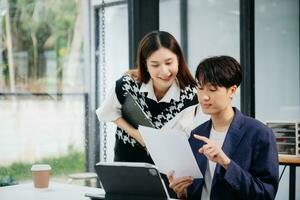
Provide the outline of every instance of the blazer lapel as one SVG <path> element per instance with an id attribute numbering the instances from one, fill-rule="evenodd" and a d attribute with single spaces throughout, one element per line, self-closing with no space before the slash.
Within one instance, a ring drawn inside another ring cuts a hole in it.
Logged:
<path id="1" fill-rule="evenodd" d="M 238 145 L 240 142 L 242 138 L 245 133 L 242 129 L 243 121 L 244 123 L 244 118 L 241 112 L 235 108 L 234 107 L 235 114 L 234 118 L 229 128 L 223 144 L 222 149 L 226 155 L 230 158 L 231 158 L 233 154 L 237 149 Z M 217 164 L 213 178 L 212 187 L 216 181 L 215 174 L 220 173 L 221 167 L 219 164 Z"/>
<path id="2" fill-rule="evenodd" d="M 237 148 L 237 147 L 241 140 L 245 132 L 242 129 L 242 127 L 244 119 L 242 114 L 241 113 L 241 112 L 234 108 L 235 114 L 234 118 L 229 128 L 224 142 L 222 148 L 225 154 L 230 158 L 231 156 Z"/>

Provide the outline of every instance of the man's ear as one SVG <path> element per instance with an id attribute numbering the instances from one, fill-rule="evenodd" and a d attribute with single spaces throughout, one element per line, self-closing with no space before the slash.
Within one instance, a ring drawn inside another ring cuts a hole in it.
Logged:
<path id="1" fill-rule="evenodd" d="M 230 96 L 232 99 L 235 94 L 236 94 L 237 90 L 237 86 L 235 85 L 231 86 L 229 89 L 231 94 L 230 95 Z"/>

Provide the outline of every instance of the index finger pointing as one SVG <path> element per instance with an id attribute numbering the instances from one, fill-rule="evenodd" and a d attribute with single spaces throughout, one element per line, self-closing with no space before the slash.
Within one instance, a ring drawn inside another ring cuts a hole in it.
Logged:
<path id="1" fill-rule="evenodd" d="M 194 135 L 194 139 L 195 138 L 202 141 L 206 143 L 209 143 L 209 139 L 206 137 L 194 134 L 193 137 Z"/>

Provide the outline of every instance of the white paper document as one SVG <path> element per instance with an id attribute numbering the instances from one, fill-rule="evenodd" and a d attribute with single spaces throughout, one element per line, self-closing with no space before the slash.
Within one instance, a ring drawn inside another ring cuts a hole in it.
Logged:
<path id="1" fill-rule="evenodd" d="M 181 131 L 175 130 L 160 130 L 142 126 L 139 126 L 139 131 L 141 134 L 148 150 L 155 164 L 158 168 L 160 172 L 166 174 L 174 169 L 175 172 L 174 177 L 176 178 L 184 176 L 191 176 L 195 178 L 201 178 L 203 177 L 194 156 L 188 141 L 187 134 Z"/>

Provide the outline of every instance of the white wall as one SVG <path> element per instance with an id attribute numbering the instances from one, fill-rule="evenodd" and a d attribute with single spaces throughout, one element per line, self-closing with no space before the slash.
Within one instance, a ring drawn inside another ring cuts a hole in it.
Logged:
<path id="1" fill-rule="evenodd" d="M 82 95 L 81 97 L 66 97 L 59 101 L 54 100 L 44 97 L 37 98 L 31 97 L 27 99 L 16 97 L 0 101 L 0 122 L 1 126 L 0 137 L 0 161 L 1 165 L 8 165 L 14 162 L 33 162 L 49 156 L 58 156 L 68 154 L 68 147 L 72 146 L 76 150 L 84 152 L 85 130 L 84 117 L 84 103 Z"/>

